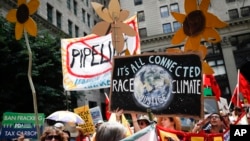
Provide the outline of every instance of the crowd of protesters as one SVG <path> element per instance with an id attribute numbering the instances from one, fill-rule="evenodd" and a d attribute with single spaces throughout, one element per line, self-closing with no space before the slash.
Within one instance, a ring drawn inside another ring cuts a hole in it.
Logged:
<path id="1" fill-rule="evenodd" d="M 65 125 L 62 123 L 56 123 L 52 126 L 46 127 L 43 132 L 40 138 L 41 141 L 50 141 L 54 140 L 59 141 L 102 141 L 106 140 L 111 141 L 118 141 L 127 137 L 128 135 L 128 129 L 122 122 L 123 109 L 116 111 L 115 116 L 116 114 L 116 121 L 104 121 L 100 120 L 96 123 L 95 127 L 96 129 L 94 134 L 90 135 L 85 135 L 82 129 L 77 127 L 76 126 L 78 133 L 76 137 L 72 139 L 71 133 L 65 129 Z M 208 134 L 217 133 L 222 133 L 227 130 L 230 130 L 230 124 L 250 124 L 250 113 L 247 109 L 236 107 L 235 106 L 234 110 L 229 113 L 222 112 L 216 113 L 212 113 L 208 114 L 203 118 L 205 119 L 195 120 L 192 128 L 187 132 L 196 133 L 204 133 Z M 133 130 L 133 134 L 143 129 L 152 124 L 156 124 L 164 129 L 168 129 L 172 130 L 183 131 L 181 121 L 179 117 L 160 116 L 150 117 L 146 114 L 131 113 L 131 121 L 129 125 L 131 130 Z M 25 137 L 21 134 L 17 141 L 24 141 Z M 245 122 L 240 123 L 243 115 L 247 117 Z M 171 140 L 179 140 L 173 138 Z M 169 140 L 167 137 L 166 140 Z"/>

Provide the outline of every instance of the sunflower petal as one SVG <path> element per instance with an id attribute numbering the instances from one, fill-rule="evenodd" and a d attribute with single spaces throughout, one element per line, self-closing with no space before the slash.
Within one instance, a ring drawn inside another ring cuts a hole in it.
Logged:
<path id="1" fill-rule="evenodd" d="M 116 20 L 114 19 L 118 20 L 120 15 L 120 9 L 121 11 L 120 5 L 118 0 L 110 0 L 108 7 L 109 12 L 111 17 L 112 17 L 113 20 Z"/>
<path id="2" fill-rule="evenodd" d="M 15 26 L 15 36 L 16 40 L 20 40 L 22 36 L 24 28 L 24 25 L 17 22 Z"/>
<path id="3" fill-rule="evenodd" d="M 200 6 L 199 5 L 200 10 L 204 12 L 204 13 L 207 12 L 208 8 L 210 4 L 210 0 L 202 0 Z"/>
<path id="4" fill-rule="evenodd" d="M 27 20 L 28 21 L 24 23 L 24 27 L 30 35 L 35 36 L 37 35 L 37 26 L 35 22 L 32 18 L 30 18 Z"/>
<path id="5" fill-rule="evenodd" d="M 99 16 L 100 18 L 107 22 L 112 23 L 113 21 L 113 20 L 110 16 L 107 8 L 106 8 L 102 5 L 98 3 L 94 2 L 91 2 L 92 6 L 95 11 Z"/>
<path id="6" fill-rule="evenodd" d="M 172 15 L 178 22 L 183 23 L 186 17 L 186 15 L 175 12 L 171 12 Z"/>
<path id="7" fill-rule="evenodd" d="M 30 15 L 34 14 L 37 10 L 40 4 L 41 3 L 37 0 L 33 0 L 29 1 L 29 3 L 27 4 L 29 11 L 29 15 Z"/>
<path id="8" fill-rule="evenodd" d="M 184 5 L 185 3 L 185 10 L 187 16 L 190 12 L 191 12 L 198 9 L 197 0 L 185 0 Z"/>
<path id="9" fill-rule="evenodd" d="M 122 33 L 124 33 L 129 36 L 135 36 L 136 34 L 136 32 L 132 27 L 125 23 L 120 22 L 116 23 L 120 26 L 118 27 L 122 27 L 121 28 Z"/>
<path id="10" fill-rule="evenodd" d="M 99 36 L 103 36 L 109 34 L 111 31 L 111 24 L 107 22 L 102 21 L 98 23 L 92 28 L 92 33 L 93 33 Z"/>
<path id="11" fill-rule="evenodd" d="M 205 28 L 205 29 L 202 35 L 203 35 L 204 39 L 209 42 L 216 43 L 222 40 L 221 39 L 221 38 L 219 34 L 215 29 L 211 28 Z"/>
<path id="12" fill-rule="evenodd" d="M 16 22 L 17 20 L 16 15 L 17 9 L 13 9 L 11 10 L 10 10 L 6 16 L 6 19 L 10 22 Z"/>
<path id="13" fill-rule="evenodd" d="M 205 62 L 203 62 L 202 65 L 203 74 L 210 75 L 214 74 L 214 72 L 212 68 Z"/>
<path id="14" fill-rule="evenodd" d="M 203 45 L 202 44 L 199 48 L 199 49 L 202 53 L 202 59 L 206 59 L 205 58 L 207 54 L 207 48 Z"/>
<path id="15" fill-rule="evenodd" d="M 216 16 L 208 12 L 206 13 L 204 13 L 206 18 L 206 27 L 207 27 L 222 28 L 228 26 L 228 24 L 222 21 Z"/>
<path id="16" fill-rule="evenodd" d="M 181 49 L 177 48 L 167 48 L 166 51 L 166 53 L 181 53 L 183 51 Z"/>
<path id="17" fill-rule="evenodd" d="M 176 32 L 171 41 L 172 44 L 178 44 L 182 42 L 182 40 L 183 42 L 186 37 L 187 37 L 184 33 L 183 28 L 181 28 L 177 31 Z"/>
<path id="18" fill-rule="evenodd" d="M 200 42 L 201 36 L 199 35 L 194 37 L 189 37 L 187 40 L 184 50 L 184 52 L 193 51 L 197 51 L 198 50 L 200 46 Z"/>
<path id="19" fill-rule="evenodd" d="M 17 3 L 19 7 L 21 4 L 26 4 L 26 0 L 18 0 L 18 3 Z"/>
<path id="20" fill-rule="evenodd" d="M 120 15 L 118 21 L 122 21 L 121 22 L 125 20 L 126 20 L 129 15 L 129 11 L 127 10 L 122 10 L 120 13 Z"/>

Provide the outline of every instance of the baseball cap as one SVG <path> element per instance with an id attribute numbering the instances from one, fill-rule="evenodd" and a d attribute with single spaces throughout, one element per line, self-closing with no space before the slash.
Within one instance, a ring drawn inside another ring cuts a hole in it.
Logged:
<path id="1" fill-rule="evenodd" d="M 146 115 L 142 115 L 138 117 L 140 118 L 137 119 L 137 121 L 141 121 L 144 120 L 148 122 L 149 124 L 150 122 L 149 117 Z"/>
<path id="2" fill-rule="evenodd" d="M 54 128 L 61 130 L 64 130 L 64 124 L 62 123 L 55 123 L 54 126 Z"/>

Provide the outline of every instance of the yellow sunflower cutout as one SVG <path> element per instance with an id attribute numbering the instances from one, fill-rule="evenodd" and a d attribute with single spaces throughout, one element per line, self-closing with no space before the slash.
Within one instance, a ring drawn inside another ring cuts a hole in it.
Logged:
<path id="1" fill-rule="evenodd" d="M 99 36 L 103 36 L 109 34 L 111 31 L 112 40 L 112 44 L 118 53 L 120 53 L 123 51 L 124 45 L 124 40 L 123 33 L 124 33 L 129 36 L 134 36 L 136 35 L 136 31 L 131 27 L 127 24 L 122 22 L 129 16 L 129 11 L 120 9 L 120 5 L 118 0 L 110 0 L 108 7 L 108 9 L 104 7 L 104 6 L 100 4 L 95 2 L 91 2 L 92 6 L 95 11 L 99 16 L 101 18 L 105 20 L 98 23 L 93 27 L 92 32 L 93 33 Z"/>
<path id="2" fill-rule="evenodd" d="M 219 20 L 216 16 L 212 14 L 207 11 L 210 3 L 210 0 L 202 0 L 200 5 L 198 6 L 196 2 L 198 1 L 196 0 L 185 0 L 184 5 L 186 14 L 184 14 L 173 12 L 171 13 L 176 20 L 181 23 L 182 23 L 183 26 L 177 31 L 172 39 L 172 44 L 179 44 L 185 40 L 186 38 L 186 43 L 184 47 L 184 52 L 193 51 L 200 51 L 202 54 L 202 58 L 204 59 L 206 55 L 207 51 L 206 47 L 200 44 L 201 40 L 203 39 L 206 41 L 214 43 L 221 41 L 221 38 L 215 28 L 222 28 L 228 25 L 224 22 Z M 212 74 L 214 73 L 211 67 L 204 61 L 202 65 L 203 69 L 203 73 L 208 74 Z M 171 52 L 179 52 L 182 50 L 168 50 Z"/>
<path id="3" fill-rule="evenodd" d="M 19 8 L 15 9 L 11 9 L 8 13 L 6 17 L 6 18 L 9 22 L 16 23 L 15 26 L 15 36 L 16 40 L 20 40 L 25 29 L 30 35 L 35 36 L 37 35 L 37 26 L 35 22 L 30 16 L 36 12 L 40 4 L 39 0 L 31 0 L 27 3 L 26 4 L 26 0 L 18 0 L 17 4 Z"/>

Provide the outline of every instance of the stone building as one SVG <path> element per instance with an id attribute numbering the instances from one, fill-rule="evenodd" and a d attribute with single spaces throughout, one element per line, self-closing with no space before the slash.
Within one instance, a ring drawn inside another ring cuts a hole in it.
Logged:
<path id="1" fill-rule="evenodd" d="M 219 19 L 228 23 L 227 27 L 221 29 L 217 29 L 222 39 L 220 43 L 213 44 L 206 42 L 201 42 L 209 48 L 206 60 L 214 69 L 216 78 L 220 86 L 223 97 L 230 99 L 232 93 L 237 83 L 237 70 L 240 69 L 249 81 L 250 79 L 250 73 L 248 73 L 250 66 L 250 0 L 210 0 L 211 2 L 208 11 L 219 17 Z M 168 48 L 182 48 L 184 44 L 176 45 L 171 45 L 171 40 L 176 31 L 181 27 L 181 24 L 176 21 L 171 14 L 171 11 L 182 13 L 185 13 L 184 4 L 184 0 L 119 0 L 120 2 L 121 8 L 130 11 L 130 17 L 137 14 L 138 18 L 139 32 L 141 39 L 141 48 L 142 52 L 163 52 Z M 81 37 L 90 34 L 93 26 L 100 21 L 99 17 L 95 14 L 90 2 L 91 0 L 40 0 L 40 7 L 35 15 L 33 15 L 37 23 L 41 25 L 39 28 L 46 28 L 50 30 L 52 34 L 60 35 L 62 38 Z M 105 97 L 103 93 L 105 92 L 109 93 L 109 89 L 100 89 L 102 90 L 79 91 L 79 93 L 82 93 L 82 97 L 77 100 L 77 105 L 80 106 L 87 104 L 91 107 L 100 106 L 103 111 L 105 110 L 105 105 L 104 101 Z M 0 0 L 0 15 L 5 16 L 10 8 L 16 7 L 16 0 Z M 92 0 L 107 6 L 109 1 L 107 0 Z M 198 5 L 202 0 L 197 0 Z"/>

